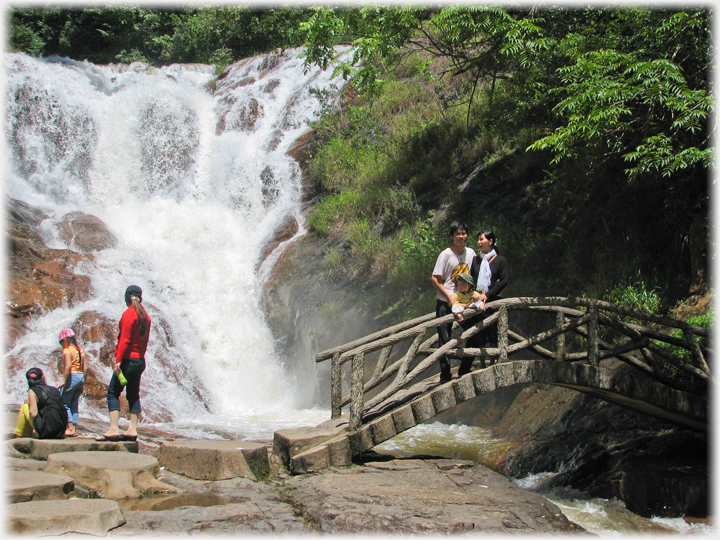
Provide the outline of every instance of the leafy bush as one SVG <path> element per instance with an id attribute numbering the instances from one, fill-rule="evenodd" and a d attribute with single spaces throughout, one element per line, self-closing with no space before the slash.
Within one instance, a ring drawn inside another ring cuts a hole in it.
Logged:
<path id="1" fill-rule="evenodd" d="M 650 288 L 639 275 L 635 280 L 628 283 L 616 286 L 606 297 L 607 301 L 630 308 L 653 313 L 658 313 L 661 301 L 660 296 L 655 288 Z"/>

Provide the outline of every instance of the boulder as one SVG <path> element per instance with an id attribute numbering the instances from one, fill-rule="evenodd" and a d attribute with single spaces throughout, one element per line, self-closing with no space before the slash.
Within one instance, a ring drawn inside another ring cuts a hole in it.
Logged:
<path id="1" fill-rule="evenodd" d="M 7 477 L 7 486 L 6 493 L 11 503 L 18 503 L 39 500 L 48 500 L 67 499 L 74 491 L 74 480 L 68 476 L 27 470 L 25 471 L 10 471 Z"/>
<path id="2" fill-rule="evenodd" d="M 74 452 L 58 453 L 48 456 L 45 472 L 50 473 L 62 474 L 72 477 L 76 483 L 95 492 L 100 498 L 115 499 L 137 498 L 150 493 L 175 493 L 177 489 L 158 480 L 160 470 L 158 460 L 153 456 L 117 451 L 102 452 L 87 451 L 85 452 Z"/>
<path id="3" fill-rule="evenodd" d="M 11 533 L 37 536 L 52 535 L 60 535 L 69 533 L 88 534 L 99 536 L 105 536 L 108 531 L 125 523 L 125 518 L 116 501 L 102 500 L 70 499 L 68 500 L 42 501 L 35 501 L 12 504 L 6 507 L 8 528 Z"/>
<path id="4" fill-rule="evenodd" d="M 186 440 L 165 441 L 155 453 L 159 463 L 169 471 L 195 479 L 214 480 L 221 480 L 240 477 L 256 480 L 264 479 L 269 473 L 270 469 L 269 465 L 267 447 L 263 444 L 237 440 L 208 440 L 204 441 Z"/>
<path id="5" fill-rule="evenodd" d="M 113 233 L 109 230 L 104 222 L 95 216 L 89 215 L 82 212 L 73 212 L 64 216 L 62 220 L 57 224 L 60 238 L 64 240 L 69 247 L 83 253 L 90 253 L 114 247 L 117 245 L 117 239 Z"/>

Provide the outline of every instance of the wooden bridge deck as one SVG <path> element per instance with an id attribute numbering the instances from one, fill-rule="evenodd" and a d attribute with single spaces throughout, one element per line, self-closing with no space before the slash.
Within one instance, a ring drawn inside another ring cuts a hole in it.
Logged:
<path id="1" fill-rule="evenodd" d="M 500 387 L 528 383 L 543 383 L 563 386 L 697 430 L 707 430 L 707 396 L 711 375 L 706 357 L 713 352 L 707 344 L 708 331 L 678 320 L 590 299 L 552 298 L 514 298 L 488 303 L 489 311 L 473 318 L 474 312 L 465 313 L 472 324 L 464 329 L 455 325 L 450 341 L 438 348 L 436 327 L 453 321 L 452 314 L 438 319 L 431 313 L 317 355 L 317 362 L 331 360 L 331 385 L 332 417 L 306 445 L 296 441 L 295 451 L 280 449 L 290 445 L 277 442 L 288 434 L 276 434 L 276 445 L 292 471 L 302 472 L 334 465 L 348 465 L 353 457 L 462 402 Z M 444 354 L 453 359 L 474 357 L 475 370 L 441 385 L 437 371 L 437 359 Z M 549 319 L 552 328 L 538 328 L 528 338 L 511 329 L 508 314 L 512 312 L 541 312 L 546 326 Z M 497 325 L 497 345 L 480 349 L 463 347 L 469 337 L 491 325 Z M 611 369 L 600 364 L 606 358 L 614 358 L 626 363 L 625 369 Z M 543 346 L 549 340 L 552 348 Z M 349 368 L 343 376 L 342 367 Z"/>

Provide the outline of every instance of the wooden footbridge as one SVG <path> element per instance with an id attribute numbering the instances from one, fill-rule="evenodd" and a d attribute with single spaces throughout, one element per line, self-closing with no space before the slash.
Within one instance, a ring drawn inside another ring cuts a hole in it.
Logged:
<path id="1" fill-rule="evenodd" d="M 351 463 L 352 457 L 464 401 L 501 387 L 524 383 L 543 383 L 563 386 L 700 431 L 708 429 L 708 391 L 712 378 L 708 360 L 711 350 L 706 329 L 679 320 L 592 299 L 551 297 L 502 299 L 488 304 L 482 313 L 467 309 L 463 326 L 454 323 L 450 341 L 438 348 L 436 327 L 455 321 L 452 314 L 438 319 L 432 314 L 407 321 L 317 355 L 316 362 L 331 361 L 331 420 L 299 435 L 288 430 L 275 433 L 275 449 L 295 473 Z M 438 360 L 443 354 L 452 360 L 472 360 L 472 371 L 443 384 L 438 378 Z M 495 325 L 497 342 L 481 348 L 465 347 L 472 336 Z M 611 357 L 630 367 L 618 370 L 605 365 Z"/>

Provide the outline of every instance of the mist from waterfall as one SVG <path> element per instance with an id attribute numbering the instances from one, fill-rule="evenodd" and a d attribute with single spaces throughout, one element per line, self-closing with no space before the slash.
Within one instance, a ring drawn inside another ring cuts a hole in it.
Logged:
<path id="1" fill-rule="evenodd" d="M 249 437 L 269 437 L 275 429 L 318 423 L 329 418 L 328 412 L 318 407 L 321 397 L 312 357 L 301 369 L 290 368 L 274 351 L 273 338 L 261 311 L 262 280 L 269 269 L 259 266 L 260 253 L 284 218 L 294 216 L 304 234 L 300 212 L 300 170 L 287 152 L 322 107 L 313 89 L 331 89 L 330 71 L 304 70 L 299 50 L 251 58 L 234 64 L 212 93 L 204 87 L 215 78 L 213 65 L 174 65 L 157 69 L 138 64 L 102 66 L 62 59 L 37 59 L 21 54 L 6 54 L 6 191 L 9 196 L 40 208 L 51 216 L 42 223 L 41 234 L 51 248 L 69 248 L 56 233 L 56 223 L 69 212 L 79 211 L 100 217 L 118 239 L 117 247 L 97 252 L 94 265 L 79 271 L 91 276 L 95 297 L 74 307 L 55 310 L 31 321 L 31 331 L 9 352 L 27 366 L 40 365 L 55 385 L 61 383 L 57 368 L 57 335 L 61 328 L 72 325 L 83 311 L 96 311 L 117 322 L 124 309 L 123 295 L 126 285 L 137 284 L 144 289 L 144 303 L 154 322 L 140 396 L 149 423 L 153 423 L 153 411 L 169 411 L 177 429 L 234 431 Z M 6 378 L 7 403 L 21 403 L 27 388 L 22 372 Z M 107 412 L 82 398 L 81 415 L 104 416 Z M 168 380 L 162 368 L 179 372 L 180 384 Z M 99 382 L 108 383 L 110 368 L 99 368 Z M 100 344 L 84 343 L 92 359 Z"/>

